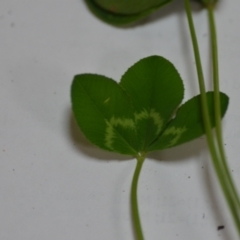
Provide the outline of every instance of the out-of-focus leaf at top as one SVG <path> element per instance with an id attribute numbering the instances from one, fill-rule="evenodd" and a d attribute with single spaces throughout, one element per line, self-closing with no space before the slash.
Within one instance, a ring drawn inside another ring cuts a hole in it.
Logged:
<path id="1" fill-rule="evenodd" d="M 135 0 L 85 0 L 88 6 L 93 13 L 98 17 L 104 21 L 111 24 L 116 25 L 124 25 L 132 23 L 151 14 L 166 4 L 173 0 L 143 0 L 139 1 Z"/>
<path id="2" fill-rule="evenodd" d="M 197 0 L 200 2 L 204 4 L 205 5 L 214 5 L 219 1 L 217 0 Z"/>

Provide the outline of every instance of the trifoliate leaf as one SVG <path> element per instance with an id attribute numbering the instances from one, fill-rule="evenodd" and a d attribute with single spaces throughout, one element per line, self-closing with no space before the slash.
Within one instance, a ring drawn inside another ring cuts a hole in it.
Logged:
<path id="1" fill-rule="evenodd" d="M 84 134 L 91 142 L 99 147 L 107 150 L 129 155 L 134 155 L 145 150 L 152 141 L 157 138 L 171 117 L 173 113 L 180 103 L 183 97 L 183 86 L 182 81 L 178 73 L 172 64 L 167 60 L 158 56 L 153 56 L 141 60 L 132 66 L 123 76 L 120 85 L 113 80 L 103 76 L 91 74 L 84 74 L 75 76 L 72 86 L 72 106 L 75 117 L 79 126 Z"/>
<path id="2" fill-rule="evenodd" d="M 160 150 L 178 145 L 194 139 L 204 134 L 204 127 L 202 117 L 200 96 L 199 95 L 191 99 L 179 107 L 183 97 L 184 88 L 181 78 L 174 66 L 167 60 L 162 57 L 156 56 L 151 56 L 141 60 L 128 69 L 122 78 L 119 84 L 111 79 L 100 75 L 92 74 L 83 74 L 75 76 L 71 90 L 72 106 L 75 117 L 80 128 L 86 137 L 90 142 L 103 149 L 123 154 L 136 156 L 139 153 L 146 153 L 150 151 Z M 208 92 L 207 97 L 212 128 L 215 126 L 214 117 L 214 107 L 213 92 Z M 228 105 L 228 97 L 222 93 L 220 94 L 222 116 L 225 113 Z M 172 117 L 176 112 L 176 117 Z"/>

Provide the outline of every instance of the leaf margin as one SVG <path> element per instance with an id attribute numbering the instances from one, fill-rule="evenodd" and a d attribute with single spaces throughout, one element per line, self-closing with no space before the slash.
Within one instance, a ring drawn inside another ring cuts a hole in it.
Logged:
<path id="1" fill-rule="evenodd" d="M 148 152 L 150 152 L 162 150 L 174 147 L 189 142 L 202 136 L 205 135 L 205 130 L 203 122 L 203 119 L 199 120 L 197 120 L 199 125 L 201 125 L 201 129 L 198 129 L 199 133 L 194 137 L 188 137 L 192 135 L 190 134 L 185 140 L 179 141 L 178 140 L 183 137 L 182 136 L 188 130 L 186 126 L 184 126 L 181 128 L 177 128 L 172 131 L 171 130 L 174 126 L 173 124 L 178 120 L 183 111 L 186 111 L 185 107 L 194 102 L 195 101 L 199 102 L 196 105 L 201 106 L 200 94 L 199 94 L 188 100 L 183 104 L 178 109 L 174 118 L 170 120 L 167 126 L 157 140 L 151 143 L 148 147 Z M 212 128 L 216 127 L 215 126 L 214 105 L 214 93 L 213 91 L 209 91 L 205 94 L 207 95 L 207 100 L 208 104 L 209 112 Z M 174 132 L 175 131 L 177 135 L 178 133 L 178 139 L 175 139 L 178 141 L 176 141 L 171 144 L 160 147 L 156 147 L 158 141 L 160 146 L 160 144 L 164 135 L 168 135 Z M 229 104 L 229 98 L 225 93 L 221 92 L 220 91 L 221 113 L 221 114 L 223 118 L 226 112 Z M 198 111 L 197 113 L 201 118 L 202 116 L 201 107 L 197 108 L 194 109 Z M 193 125 L 193 123 L 190 124 Z"/>

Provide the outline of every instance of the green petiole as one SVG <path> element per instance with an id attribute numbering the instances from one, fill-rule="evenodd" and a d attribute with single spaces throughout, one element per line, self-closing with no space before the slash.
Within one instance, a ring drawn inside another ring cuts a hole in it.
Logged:
<path id="1" fill-rule="evenodd" d="M 192 17 L 190 5 L 189 0 L 185 0 L 185 6 L 191 35 L 197 70 L 200 90 L 201 94 L 202 112 L 207 139 L 208 144 L 209 148 L 212 158 L 213 164 L 221 186 L 228 204 L 234 220 L 236 226 L 240 236 L 240 203 L 237 191 L 232 179 L 226 160 L 222 137 L 221 116 L 220 104 L 219 83 L 218 58 L 216 30 L 214 16 L 214 3 L 205 4 L 208 11 L 211 36 L 212 59 L 213 69 L 214 95 L 214 103 L 216 127 L 216 135 L 217 139 L 216 144 L 211 130 L 211 126 L 209 118 L 209 113 L 206 98 L 206 93 L 203 74 L 200 57 L 199 49 Z"/>
<path id="2" fill-rule="evenodd" d="M 135 233 L 136 239 L 139 240 L 144 240 L 143 232 L 142 230 L 139 212 L 138 206 L 137 189 L 138 185 L 138 181 L 142 166 L 145 159 L 145 154 L 138 154 L 140 155 L 136 156 L 137 162 L 136 168 L 134 174 L 132 182 L 131 193 L 131 200 L 132 216 Z"/>
<path id="3" fill-rule="evenodd" d="M 216 132 L 219 150 L 222 158 L 223 167 L 224 167 L 232 189 L 236 199 L 239 206 L 240 208 L 240 202 L 236 188 L 234 184 L 227 164 L 225 152 L 223 142 L 222 131 L 221 116 L 221 112 L 220 108 L 221 102 L 219 94 L 220 90 L 219 89 L 219 80 L 218 55 L 217 38 L 215 22 L 214 15 L 214 10 L 213 6 L 209 5 L 207 7 L 209 18 L 209 23 L 211 35 L 212 60 L 213 70 L 214 93 L 215 107 L 216 130 Z"/>
<path id="4" fill-rule="evenodd" d="M 207 7 L 209 19 L 209 24 L 211 35 L 212 60 L 213 70 L 214 95 L 215 103 L 215 108 L 216 130 L 217 142 L 219 149 L 219 150 L 222 160 L 222 165 L 226 175 L 225 175 L 227 182 L 228 180 L 229 187 L 229 191 L 232 191 L 232 197 L 236 208 L 234 210 L 233 208 L 234 214 L 235 215 L 236 213 L 238 220 L 238 224 L 236 224 L 238 229 L 239 234 L 240 233 L 239 224 L 240 202 L 238 194 L 229 170 L 224 149 L 222 133 L 221 116 L 220 103 L 221 105 L 219 94 L 219 78 L 218 57 L 217 38 L 216 29 L 214 15 L 214 5 L 209 4 L 205 7 Z"/>

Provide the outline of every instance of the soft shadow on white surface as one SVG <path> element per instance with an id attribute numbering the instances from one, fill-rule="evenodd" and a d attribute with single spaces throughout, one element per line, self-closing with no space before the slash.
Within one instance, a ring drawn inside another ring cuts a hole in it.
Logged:
<path id="1" fill-rule="evenodd" d="M 41 62 L 35 59 L 24 59 L 24 61 L 20 63 L 12 65 L 10 70 L 12 79 L 12 85 L 9 94 L 15 102 L 15 105 L 17 109 L 21 110 L 22 114 L 28 114 L 31 116 L 32 120 L 38 122 L 40 126 L 47 129 L 52 132 L 55 130 L 59 132 L 59 126 L 57 123 L 62 123 L 61 108 L 64 103 L 67 92 L 64 92 L 64 87 L 67 78 L 65 77 L 66 73 L 58 66 L 54 65 L 54 59 L 51 60 L 48 67 L 47 63 Z"/>
<path id="2" fill-rule="evenodd" d="M 207 150 L 207 146 L 205 141 L 205 137 L 200 137 L 200 138 L 184 144 L 171 148 L 161 151 L 154 152 L 150 153 L 149 154 L 148 158 L 157 160 L 158 161 L 177 163 L 183 161 L 189 161 L 189 159 L 198 158 L 202 151 L 206 151 Z"/>

